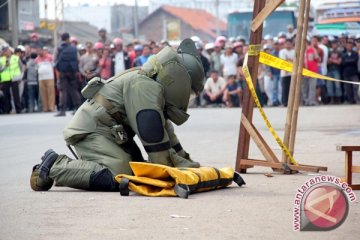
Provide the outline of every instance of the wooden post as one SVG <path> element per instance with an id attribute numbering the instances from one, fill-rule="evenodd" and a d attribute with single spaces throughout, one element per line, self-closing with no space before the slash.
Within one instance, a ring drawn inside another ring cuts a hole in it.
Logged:
<path id="1" fill-rule="evenodd" d="M 300 6 L 297 25 L 297 30 L 295 46 L 295 55 L 291 77 L 291 81 L 290 86 L 288 102 L 287 107 L 287 114 L 285 126 L 284 137 L 283 142 L 285 146 L 289 147 L 289 145 L 291 126 L 293 114 L 294 101 L 295 95 L 297 75 L 299 64 L 300 49 L 302 44 L 301 43 L 302 36 L 303 30 L 304 16 L 305 4 L 305 0 L 301 0 L 300 2 Z M 289 160 L 284 152 L 282 154 L 282 162 L 285 163 L 289 164 Z"/>
<path id="2" fill-rule="evenodd" d="M 237 156 L 235 169 L 237 171 L 244 172 L 245 170 L 240 170 L 240 163 L 241 159 L 247 159 L 248 157 L 249 150 L 250 136 L 241 122 L 240 123 L 240 129 L 238 141 Z M 245 90 L 242 105 L 242 113 L 251 123 L 252 121 L 254 102 L 251 96 L 251 94 L 248 88 L 245 88 Z M 248 64 L 251 76 L 253 80 L 254 86 L 256 86 L 256 84 L 258 73 L 258 56 L 249 56 L 248 60 Z M 261 43 L 262 37 L 262 32 L 263 28 L 261 23 L 261 26 L 254 32 L 251 31 L 250 36 L 250 45 L 256 45 Z M 253 16 L 253 20 L 257 15 L 264 7 L 266 1 L 262 0 L 254 0 Z"/>
<path id="3" fill-rule="evenodd" d="M 345 178 L 348 184 L 352 184 L 352 151 L 349 151 L 345 152 Z"/>
<path id="4" fill-rule="evenodd" d="M 302 74 L 304 62 L 304 57 L 307 46 L 306 39 L 307 38 L 308 22 L 310 8 L 311 0 L 306 0 L 305 13 L 303 28 L 303 32 L 301 42 L 300 59 L 299 68 L 297 69 L 297 73 L 296 86 L 294 103 L 293 114 L 291 124 L 290 134 L 289 149 L 290 153 L 293 154 L 294 152 L 295 140 L 296 138 L 297 124 L 299 109 L 301 95 L 302 83 Z"/>

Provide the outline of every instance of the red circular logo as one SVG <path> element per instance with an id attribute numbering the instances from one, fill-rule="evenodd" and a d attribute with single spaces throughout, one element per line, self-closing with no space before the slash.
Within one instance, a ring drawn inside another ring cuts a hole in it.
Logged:
<path id="1" fill-rule="evenodd" d="M 318 228 L 325 230 L 330 230 L 335 228 L 339 226 L 343 223 L 347 216 L 348 210 L 348 202 L 346 197 L 342 190 L 334 186 L 328 185 L 321 185 L 308 190 L 309 192 L 304 201 L 303 209 L 306 217 L 311 224 Z"/>

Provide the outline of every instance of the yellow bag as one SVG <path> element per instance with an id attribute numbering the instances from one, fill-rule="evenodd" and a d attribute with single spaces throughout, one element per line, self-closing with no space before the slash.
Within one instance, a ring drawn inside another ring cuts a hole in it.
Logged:
<path id="1" fill-rule="evenodd" d="M 123 196 L 128 196 L 130 190 L 142 195 L 149 196 L 178 196 L 186 199 L 190 193 L 206 191 L 224 188 L 230 185 L 233 181 L 240 186 L 245 183 L 241 176 L 231 168 L 226 168 L 218 169 L 211 167 L 189 168 L 176 168 L 163 165 L 139 162 L 131 162 L 130 165 L 135 176 L 120 174 L 115 177 L 115 180 L 120 184 L 120 194 Z"/>

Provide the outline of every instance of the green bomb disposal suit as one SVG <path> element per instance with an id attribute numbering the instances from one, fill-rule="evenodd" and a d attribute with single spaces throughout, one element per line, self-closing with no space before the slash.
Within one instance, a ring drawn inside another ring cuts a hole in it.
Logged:
<path id="1" fill-rule="evenodd" d="M 183 149 L 174 132 L 172 122 L 179 125 L 185 122 L 188 117 L 186 112 L 191 93 L 199 94 L 203 88 L 204 73 L 201 63 L 197 57 L 194 43 L 189 39 L 185 39 L 180 45 L 177 52 L 168 46 L 163 49 L 140 68 L 134 68 L 124 72 L 106 81 L 95 78 L 91 80 L 82 92 L 87 101 L 83 103 L 64 130 L 64 137 L 67 144 L 74 146 L 79 160 L 74 160 L 65 155 L 56 155 L 56 160 L 48 166 L 46 174 L 38 173 L 41 169 L 41 164 L 34 167 L 31 179 L 31 187 L 38 192 L 50 189 L 54 180 L 57 186 L 66 186 L 80 189 L 110 191 L 118 190 L 113 175 L 122 174 L 133 174 L 129 165 L 129 161 L 144 161 L 140 151 L 133 138 L 136 134 L 141 141 L 149 157 L 149 162 L 177 167 L 200 167 L 199 163 L 192 161 L 189 156 Z"/>

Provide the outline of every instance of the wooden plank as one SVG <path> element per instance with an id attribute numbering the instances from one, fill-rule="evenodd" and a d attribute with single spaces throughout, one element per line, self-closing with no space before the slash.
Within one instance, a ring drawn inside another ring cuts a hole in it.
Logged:
<path id="1" fill-rule="evenodd" d="M 345 155 L 345 175 L 346 181 L 348 184 L 352 184 L 352 171 L 351 173 L 352 167 L 352 152 L 346 152 Z"/>
<path id="2" fill-rule="evenodd" d="M 244 165 L 261 166 L 266 167 L 270 167 L 276 169 L 282 169 L 282 164 L 280 163 L 268 162 L 270 161 L 257 160 L 241 159 L 241 164 Z"/>
<path id="3" fill-rule="evenodd" d="M 275 155 L 262 137 L 253 125 L 253 124 L 249 122 L 247 118 L 243 115 L 242 115 L 241 119 L 241 123 L 243 124 L 247 131 L 250 135 L 259 149 L 262 153 L 267 161 L 273 162 L 277 162 L 278 163 L 279 161 Z"/>
<path id="4" fill-rule="evenodd" d="M 337 151 L 360 151 L 360 146 L 348 146 L 338 145 L 336 148 Z"/>
<path id="5" fill-rule="evenodd" d="M 322 166 L 307 165 L 305 164 L 299 164 L 299 166 L 310 167 L 316 167 L 320 170 L 318 171 L 327 171 L 328 167 Z"/>
<path id="6" fill-rule="evenodd" d="M 351 170 L 353 174 L 354 173 L 360 173 L 360 166 L 352 166 Z"/>
<path id="7" fill-rule="evenodd" d="M 302 73 L 303 69 L 305 52 L 307 47 L 306 38 L 307 37 L 308 23 L 310 8 L 310 0 L 304 0 L 306 1 L 305 10 L 305 14 L 303 22 L 303 33 L 302 35 L 300 44 L 301 44 L 299 56 L 300 57 L 299 61 L 299 65 L 297 69 L 295 82 L 296 81 L 294 101 L 293 108 L 293 112 L 291 120 L 290 132 L 289 145 L 289 150 L 292 155 L 294 152 L 295 142 L 297 130 L 297 125 L 299 110 L 301 96 L 302 90 Z"/>
<path id="8" fill-rule="evenodd" d="M 353 190 L 360 190 L 360 184 L 351 184 L 353 185 L 349 185 L 352 189 Z"/>
<path id="9" fill-rule="evenodd" d="M 255 32 L 265 20 L 277 7 L 285 1 L 286 0 L 268 0 L 266 3 L 265 7 L 261 10 L 259 14 L 253 19 L 251 28 L 252 32 Z"/>
<path id="10" fill-rule="evenodd" d="M 293 67 L 291 77 L 290 87 L 288 100 L 287 107 L 287 112 L 285 125 L 283 142 L 285 146 L 289 147 L 290 138 L 291 126 L 293 115 L 294 102 L 296 87 L 297 73 L 299 69 L 300 52 L 302 43 L 303 28 L 304 20 L 305 5 L 306 1 L 300 1 L 300 5 L 297 23 L 297 30 L 295 46 L 295 57 L 293 63 Z M 284 152 L 282 154 L 282 162 L 289 164 L 289 160 Z"/>
<path id="11" fill-rule="evenodd" d="M 288 165 L 291 170 L 299 171 L 314 172 L 318 173 L 320 171 L 319 167 L 315 166 L 305 166 L 297 165 L 299 166 L 293 165 Z"/>
<path id="12" fill-rule="evenodd" d="M 258 131 L 255 126 L 251 123 L 250 123 L 252 126 L 255 132 L 259 137 L 263 145 L 269 154 L 270 154 L 271 158 L 272 161 L 275 162 L 279 163 L 280 162 L 278 158 L 276 156 L 273 151 L 266 142 L 262 136 Z"/>
<path id="13" fill-rule="evenodd" d="M 247 132 L 244 126 L 240 123 L 240 128 L 239 132 L 237 152 L 236 163 L 235 167 L 236 171 L 240 171 L 241 159 L 247 159 L 249 152 L 250 136 Z M 242 112 L 247 118 L 251 123 L 252 121 L 254 102 L 251 96 L 250 90 L 246 87 L 244 91 L 243 99 L 242 104 Z M 254 86 L 256 86 L 256 82 L 258 73 L 258 56 L 249 56 L 248 62 L 251 75 L 253 80 Z M 263 28 L 261 23 L 258 29 L 254 32 L 250 32 L 250 44 L 255 45 L 260 44 L 262 40 L 262 36 Z M 253 20 L 260 11 L 264 8 L 265 4 L 265 0 L 254 0 L 253 16 Z"/>

